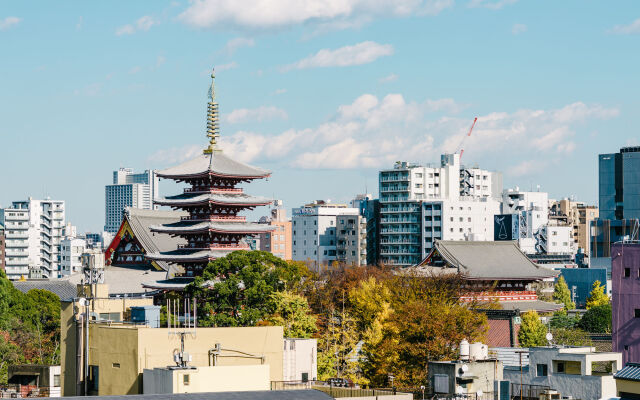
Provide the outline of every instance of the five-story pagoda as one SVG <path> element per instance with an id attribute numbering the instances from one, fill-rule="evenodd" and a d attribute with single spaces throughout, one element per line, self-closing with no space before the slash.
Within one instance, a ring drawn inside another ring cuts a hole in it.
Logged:
<path id="1" fill-rule="evenodd" d="M 150 227 L 151 231 L 163 233 L 184 238 L 187 243 L 172 251 L 146 254 L 149 259 L 174 263 L 183 266 L 185 276 L 199 276 L 209 261 L 222 257 L 235 250 L 249 250 L 248 246 L 242 239 L 248 236 L 272 230 L 272 226 L 247 222 L 246 217 L 238 215 L 242 211 L 270 204 L 272 199 L 247 195 L 236 185 L 256 179 L 267 178 L 270 172 L 234 160 L 226 156 L 216 144 L 219 136 L 218 113 L 218 105 L 215 99 L 215 77 L 212 72 L 212 82 L 209 92 L 209 100 L 207 110 L 207 135 L 210 145 L 197 157 L 181 164 L 158 172 L 159 177 L 189 184 L 182 194 L 171 196 L 155 201 L 156 204 L 184 210 L 189 214 L 176 223 Z"/>

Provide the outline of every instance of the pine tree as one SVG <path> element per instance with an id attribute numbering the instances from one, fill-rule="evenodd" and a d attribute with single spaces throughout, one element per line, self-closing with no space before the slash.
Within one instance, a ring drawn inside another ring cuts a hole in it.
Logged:
<path id="1" fill-rule="evenodd" d="M 598 279 L 593 284 L 592 289 L 586 303 L 586 308 L 589 309 L 593 307 L 606 305 L 609 304 L 609 297 L 605 293 L 605 288 Z"/>
<path id="2" fill-rule="evenodd" d="M 547 344 L 546 336 L 547 330 L 544 324 L 541 322 L 537 312 L 532 310 L 522 314 L 522 319 L 519 332 L 518 333 L 518 340 L 521 347 L 528 347 L 543 346 Z"/>
<path id="3" fill-rule="evenodd" d="M 564 304 L 564 311 L 568 310 L 575 309 L 575 304 L 571 298 L 571 293 L 565 280 L 563 276 L 561 275 L 555 285 L 554 291 L 553 298 L 557 303 Z"/>

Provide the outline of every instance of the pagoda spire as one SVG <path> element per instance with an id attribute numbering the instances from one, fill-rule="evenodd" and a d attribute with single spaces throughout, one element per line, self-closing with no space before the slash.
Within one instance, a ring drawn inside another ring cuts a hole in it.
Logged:
<path id="1" fill-rule="evenodd" d="M 220 151 L 217 147 L 217 141 L 219 137 L 218 103 L 216 102 L 215 95 L 215 70 L 212 70 L 211 76 L 212 80 L 208 95 L 209 99 L 207 107 L 207 136 L 209 139 L 209 145 L 204 151 L 205 154 L 210 154 L 214 151 Z"/>

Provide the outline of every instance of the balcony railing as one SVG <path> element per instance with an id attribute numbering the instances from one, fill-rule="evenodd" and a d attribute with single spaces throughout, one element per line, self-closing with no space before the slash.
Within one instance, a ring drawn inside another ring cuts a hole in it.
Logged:
<path id="1" fill-rule="evenodd" d="M 246 216 L 184 216 L 180 218 L 183 221 L 212 221 L 229 222 L 233 221 L 238 222 L 246 222 Z"/>
<path id="2" fill-rule="evenodd" d="M 227 193 L 241 193 L 243 189 L 239 188 L 220 188 L 200 187 L 194 187 L 190 188 L 186 188 L 184 189 L 184 193 L 214 193 L 218 192 Z"/>

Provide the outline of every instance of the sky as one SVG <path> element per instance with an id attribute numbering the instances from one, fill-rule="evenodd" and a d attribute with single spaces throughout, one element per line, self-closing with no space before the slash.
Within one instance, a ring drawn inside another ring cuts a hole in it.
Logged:
<path id="1" fill-rule="evenodd" d="M 0 206 L 30 197 L 66 200 L 67 219 L 83 231 L 101 231 L 104 224 L 104 185 L 111 183 L 113 169 L 130 167 L 137 171 L 165 168 L 199 154 L 206 147 L 205 118 L 211 67 L 216 67 L 216 89 L 221 115 L 221 148 L 233 158 L 273 171 L 270 179 L 245 186 L 248 193 L 282 199 L 289 209 L 317 199 L 346 202 L 364 191 L 377 195 L 378 170 L 392 168 L 395 161 L 438 164 L 442 153 L 457 151 L 475 116 L 479 119 L 470 138 L 465 141 L 462 163 L 504 173 L 504 187 L 539 188 L 554 198 L 570 197 L 597 204 L 597 155 L 640 143 L 638 130 L 640 46 L 640 1 L 455 0 L 236 0 L 65 2 L 0 0 Z M 163 181 L 161 195 L 177 194 L 179 187 Z"/>

